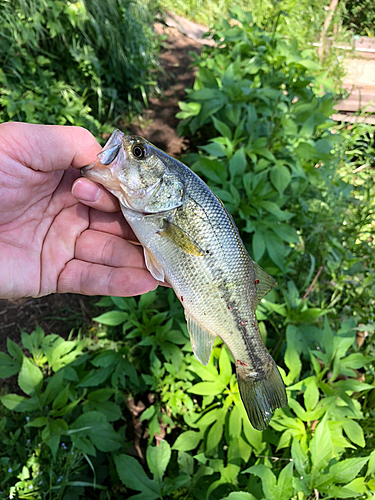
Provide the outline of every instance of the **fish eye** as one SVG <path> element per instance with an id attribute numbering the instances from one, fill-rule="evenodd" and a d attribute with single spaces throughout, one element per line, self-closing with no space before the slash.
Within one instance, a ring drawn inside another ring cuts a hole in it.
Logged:
<path id="1" fill-rule="evenodd" d="M 133 146 L 132 151 L 133 154 L 136 158 L 141 159 L 145 158 L 147 155 L 147 151 L 144 145 L 142 144 L 137 144 Z"/>

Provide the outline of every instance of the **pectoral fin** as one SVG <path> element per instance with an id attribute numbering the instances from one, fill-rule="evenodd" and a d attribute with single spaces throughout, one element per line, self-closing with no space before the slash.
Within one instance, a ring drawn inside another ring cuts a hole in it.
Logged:
<path id="1" fill-rule="evenodd" d="M 159 232 L 160 235 L 168 238 L 172 240 L 174 244 L 186 253 L 193 255 L 199 256 L 203 256 L 204 252 L 189 234 L 179 227 L 166 219 L 163 219 L 163 230 Z"/>
<path id="2" fill-rule="evenodd" d="M 144 247 L 144 254 L 146 266 L 149 271 L 151 274 L 156 280 L 164 282 L 164 271 L 163 269 L 153 255 L 148 249 Z"/>
<path id="3" fill-rule="evenodd" d="M 187 322 L 187 328 L 190 336 L 192 348 L 194 353 L 197 358 L 203 365 L 207 365 L 209 361 L 213 344 L 215 340 L 215 335 L 214 335 L 203 328 L 185 311 L 185 315 Z"/>
<path id="4" fill-rule="evenodd" d="M 257 264 L 254 261 L 253 263 L 256 279 L 255 285 L 256 285 L 258 304 L 264 296 L 272 289 L 278 286 L 277 282 L 269 275 Z"/>

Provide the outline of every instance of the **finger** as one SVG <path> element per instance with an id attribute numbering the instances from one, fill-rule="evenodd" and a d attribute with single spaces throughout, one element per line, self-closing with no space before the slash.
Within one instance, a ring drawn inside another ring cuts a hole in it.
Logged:
<path id="1" fill-rule="evenodd" d="M 77 200 L 86 205 L 106 212 L 115 212 L 120 210 L 119 204 L 117 198 L 107 191 L 106 189 L 90 180 L 82 178 L 78 178 L 74 183 L 72 187 L 72 194 Z"/>
<path id="2" fill-rule="evenodd" d="M 48 171 L 68 169 L 70 165 L 76 168 L 80 168 L 95 161 L 97 155 L 102 149 L 92 134 L 82 127 L 29 124 L 24 123 L 8 122 L 0 125 L 0 148 L 11 158 L 34 170 Z"/>
<path id="3" fill-rule="evenodd" d="M 99 210 L 91 209 L 90 212 L 90 229 L 115 235 L 127 240 L 132 241 L 139 241 L 135 235 L 123 216 L 122 212 L 115 212 L 109 213 L 103 212 Z"/>
<path id="4" fill-rule="evenodd" d="M 130 267 L 142 269 L 146 269 L 142 248 L 137 246 L 133 245 L 120 237 L 97 231 L 91 230 L 85 230 L 76 241 L 75 254 L 75 258 L 80 260 L 97 264 L 101 264 L 112 267 Z"/>
<path id="5" fill-rule="evenodd" d="M 125 267 L 115 268 L 98 264 L 89 263 L 79 260 L 74 259 L 68 263 L 60 275 L 58 283 L 58 287 L 57 291 L 61 293 L 78 293 L 86 295 L 108 295 L 125 297 L 143 294 L 155 289 L 159 283 L 152 277 L 148 271 L 144 269 Z"/>

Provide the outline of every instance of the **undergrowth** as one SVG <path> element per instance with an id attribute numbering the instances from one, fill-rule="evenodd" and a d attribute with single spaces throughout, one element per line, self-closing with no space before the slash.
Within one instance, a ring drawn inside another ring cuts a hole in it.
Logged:
<path id="1" fill-rule="evenodd" d="M 276 410 L 269 426 L 264 432 L 255 431 L 248 422 L 238 391 L 233 361 L 227 348 L 217 339 L 208 366 L 199 364 L 192 352 L 182 308 L 172 290 L 160 289 L 138 298 L 102 297 L 90 335 L 65 339 L 40 329 L 22 335 L 22 348 L 8 339 L 8 353 L 0 353 L 0 376 L 9 382 L 0 395 L 0 489 L 4 498 L 46 499 L 113 498 L 197 500 L 310 500 L 314 498 L 374 498 L 375 485 L 374 294 L 374 186 L 370 175 L 374 166 L 373 127 L 362 124 L 337 126 L 330 118 L 335 96 L 323 91 L 320 69 L 308 50 L 301 52 L 294 41 L 285 40 L 279 33 L 269 33 L 253 23 L 251 15 L 235 10 L 235 24 L 223 21 L 213 34 L 219 45 L 207 49 L 194 61 L 198 68 L 195 84 L 181 105 L 181 132 L 190 137 L 194 152 L 183 160 L 209 183 L 230 210 L 250 255 L 279 282 L 279 287 L 263 298 L 257 312 L 261 333 L 285 380 L 289 406 Z"/>

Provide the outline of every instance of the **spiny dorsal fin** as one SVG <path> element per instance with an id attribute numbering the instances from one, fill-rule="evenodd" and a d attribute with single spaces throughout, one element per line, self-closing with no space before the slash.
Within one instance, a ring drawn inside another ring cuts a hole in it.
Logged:
<path id="1" fill-rule="evenodd" d="M 159 281 L 164 282 L 164 271 L 163 269 L 150 251 L 145 247 L 143 247 L 144 249 L 144 254 L 146 266 L 149 271 L 154 278 Z"/>
<path id="2" fill-rule="evenodd" d="M 257 294 L 258 304 L 265 295 L 272 289 L 277 287 L 278 283 L 269 275 L 257 264 L 253 260 L 253 264 L 256 278 L 256 288 Z"/>
<path id="3" fill-rule="evenodd" d="M 197 358 L 203 365 L 207 365 L 209 361 L 213 344 L 215 340 L 215 335 L 209 332 L 200 326 L 193 317 L 191 317 L 185 310 L 185 315 L 187 322 L 187 328 L 190 336 L 192 348 L 194 353 Z"/>
<path id="4" fill-rule="evenodd" d="M 168 238 L 172 240 L 176 246 L 183 250 L 186 253 L 193 255 L 199 256 L 203 256 L 204 252 L 194 240 L 191 236 L 178 226 L 174 224 L 166 219 L 163 219 L 163 230 L 159 232 L 160 235 Z"/>

